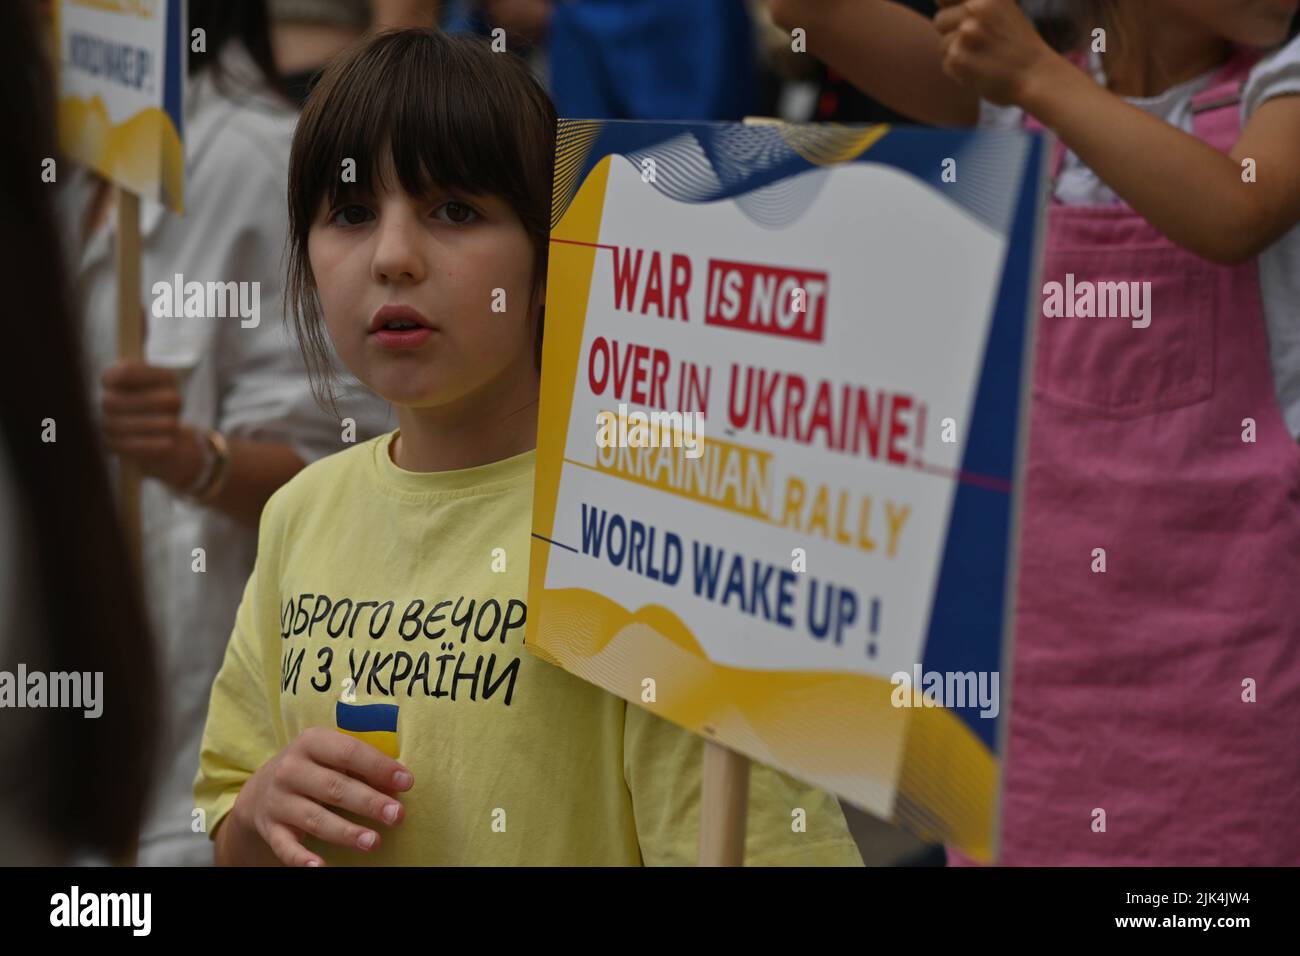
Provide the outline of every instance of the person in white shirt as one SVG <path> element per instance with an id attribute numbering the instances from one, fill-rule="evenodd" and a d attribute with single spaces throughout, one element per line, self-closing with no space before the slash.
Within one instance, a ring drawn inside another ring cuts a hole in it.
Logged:
<path id="1" fill-rule="evenodd" d="M 255 558 L 257 520 L 267 498 L 306 463 L 393 428 L 390 411 L 345 374 L 331 412 L 315 399 L 282 308 L 282 252 L 285 240 L 287 164 L 296 113 L 279 94 L 271 57 L 264 0 L 230 4 L 213 0 L 189 0 L 189 29 L 205 28 L 207 53 L 192 53 L 184 102 L 185 214 L 179 217 L 150 201 L 141 201 L 142 283 L 146 329 L 144 362 L 117 362 L 112 221 L 105 184 L 83 171 L 69 178 L 60 200 L 68 237 L 84 240 L 71 258 L 84 316 L 85 361 L 108 452 L 137 460 L 145 477 L 141 501 L 145 600 L 158 642 L 163 713 L 160 771 L 140 838 L 140 864 L 211 864 L 213 854 L 191 796 L 211 683 L 222 661 L 238 603 Z M 174 283 L 240 283 L 247 303 L 258 304 L 256 317 L 169 317 Z"/>

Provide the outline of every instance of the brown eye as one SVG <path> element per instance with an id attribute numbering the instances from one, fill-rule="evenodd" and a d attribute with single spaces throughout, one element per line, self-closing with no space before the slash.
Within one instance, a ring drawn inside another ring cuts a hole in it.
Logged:
<path id="1" fill-rule="evenodd" d="M 371 211 L 364 206 L 356 204 L 349 204 L 341 207 L 331 216 L 330 222 L 341 225 L 358 225 L 366 221 Z"/>
<path id="2" fill-rule="evenodd" d="M 440 206 L 436 212 L 439 218 L 444 221 L 459 225 L 475 221 L 478 217 L 478 213 L 472 208 L 466 204 L 455 200 L 449 200 Z"/>

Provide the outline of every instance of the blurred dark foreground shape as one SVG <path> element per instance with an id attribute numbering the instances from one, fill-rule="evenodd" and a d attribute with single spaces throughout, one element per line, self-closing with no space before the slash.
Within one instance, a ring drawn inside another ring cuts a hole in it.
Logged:
<path id="1" fill-rule="evenodd" d="M 98 450 L 78 364 L 71 295 L 63 267 L 52 205 L 53 185 L 42 181 L 43 161 L 56 156 L 52 91 L 31 0 L 11 0 L 0 5 L 0 122 L 7 136 L 0 160 L 0 283 L 9 298 L 5 347 L 0 349 L 0 666 L 15 677 L 20 663 L 30 672 L 102 673 L 102 714 L 89 719 L 80 708 L 1 708 L 0 722 L 0 864 L 58 864 L 89 856 L 119 861 L 131 860 L 154 762 L 157 696 L 153 649 L 137 581 L 131 575 L 103 460 Z M 42 440 L 52 421 L 55 441 Z"/>

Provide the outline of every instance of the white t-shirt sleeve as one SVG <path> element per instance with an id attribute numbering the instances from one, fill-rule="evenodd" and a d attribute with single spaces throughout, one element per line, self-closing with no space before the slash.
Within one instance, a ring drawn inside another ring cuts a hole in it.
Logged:
<path id="1" fill-rule="evenodd" d="M 1277 397 L 1287 425 L 1293 436 L 1300 440 L 1300 321 L 1297 317 L 1297 307 L 1300 302 L 1300 226 L 1296 226 L 1260 255 L 1259 266 L 1265 316 L 1270 345 L 1270 355 Z M 1264 102 L 1278 96 L 1300 94 L 1300 36 L 1254 66 L 1243 93 L 1243 125 Z"/>
<path id="2" fill-rule="evenodd" d="M 1243 116 L 1248 119 L 1267 99 L 1282 95 L 1300 94 L 1300 35 L 1258 63 L 1252 70 L 1243 92 Z"/>
<path id="3" fill-rule="evenodd" d="M 1021 127 L 1024 115 L 1022 110 L 1015 106 L 1003 106 L 981 99 L 979 116 L 975 128 L 982 130 L 1015 130 Z"/>

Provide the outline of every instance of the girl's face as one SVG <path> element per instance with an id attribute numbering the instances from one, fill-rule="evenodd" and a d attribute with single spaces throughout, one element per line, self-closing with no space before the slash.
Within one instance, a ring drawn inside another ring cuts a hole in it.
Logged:
<path id="1" fill-rule="evenodd" d="M 1192 20 L 1221 38 L 1242 45 L 1259 48 L 1275 47 L 1286 39 L 1291 21 L 1300 6 L 1300 0 L 1159 0 L 1173 13 Z"/>
<path id="2" fill-rule="evenodd" d="M 526 230 L 508 203 L 498 197 L 459 195 L 439 191 L 427 199 L 416 199 L 396 185 L 371 198 L 342 203 L 331 209 L 324 200 L 308 235 L 308 254 L 327 329 L 340 358 L 360 381 L 393 405 L 424 409 L 461 402 L 496 386 L 508 377 L 535 371 L 533 323 L 529 321 L 534 249 Z M 390 158 L 377 183 L 398 183 Z M 411 332 L 385 327 L 414 322 L 422 326 Z"/>

